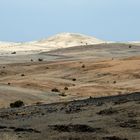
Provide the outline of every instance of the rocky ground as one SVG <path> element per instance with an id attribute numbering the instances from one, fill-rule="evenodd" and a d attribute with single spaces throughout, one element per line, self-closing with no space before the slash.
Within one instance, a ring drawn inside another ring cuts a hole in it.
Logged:
<path id="1" fill-rule="evenodd" d="M 140 93 L 138 92 L 124 95 L 113 96 L 98 98 L 90 98 L 83 100 L 68 102 L 49 104 L 37 105 L 24 107 L 13 109 L 0 109 L 0 139 L 5 140 L 92 140 L 90 139 L 97 140 L 140 140 Z"/>

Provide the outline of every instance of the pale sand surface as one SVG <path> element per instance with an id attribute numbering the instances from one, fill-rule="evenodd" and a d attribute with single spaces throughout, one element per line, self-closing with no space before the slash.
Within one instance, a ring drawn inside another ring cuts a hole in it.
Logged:
<path id="1" fill-rule="evenodd" d="M 86 45 L 99 44 L 104 43 L 106 42 L 99 39 L 96 39 L 96 38 L 80 34 L 74 33 L 61 33 L 46 39 L 42 39 L 42 40 L 22 43 L 4 42 L 0 42 L 0 55 L 5 55 L 3 56 L 9 55 L 7 56 L 11 55 L 14 51 L 18 55 L 32 54 L 47 51 L 54 50 L 60 48 L 64 48 L 76 46 L 82 45 Z"/>

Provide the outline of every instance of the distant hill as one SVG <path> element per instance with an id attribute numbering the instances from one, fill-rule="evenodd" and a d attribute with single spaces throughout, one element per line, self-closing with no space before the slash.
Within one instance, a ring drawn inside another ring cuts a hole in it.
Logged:
<path id="1" fill-rule="evenodd" d="M 106 42 L 99 39 L 89 36 L 83 35 L 84 34 L 68 33 L 61 33 L 59 34 L 58 34 L 47 39 L 43 39 L 39 41 L 34 42 L 33 44 L 37 44 L 36 45 L 49 47 L 51 49 L 64 48 L 76 46 L 83 45 L 88 45 L 97 44 L 104 43 Z"/>
<path id="2" fill-rule="evenodd" d="M 110 41 L 105 41 L 98 39 L 94 37 L 81 34 L 75 33 L 61 33 L 56 35 L 55 35 L 51 37 L 37 41 L 27 42 L 20 43 L 6 42 L 0 42 L 0 53 L 3 54 L 9 54 L 13 51 L 19 52 L 22 53 L 24 52 L 29 53 L 35 53 L 45 51 L 49 51 L 58 49 L 63 48 L 73 47 L 78 46 L 92 45 L 96 44 L 109 43 L 113 43 Z M 138 40 L 137 42 L 126 42 L 126 44 L 139 44 Z"/>

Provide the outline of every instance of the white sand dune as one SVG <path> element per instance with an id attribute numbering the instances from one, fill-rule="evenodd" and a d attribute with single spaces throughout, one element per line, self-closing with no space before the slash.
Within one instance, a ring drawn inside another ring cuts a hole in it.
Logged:
<path id="1" fill-rule="evenodd" d="M 106 42 L 99 39 L 96 39 L 96 38 L 80 34 L 72 33 L 61 33 L 59 34 L 58 34 L 49 38 L 40 40 L 38 41 L 28 42 L 22 43 L 4 42 L 0 42 L 0 54 L 10 54 L 14 51 L 19 53 L 17 54 L 29 53 L 29 54 L 32 53 L 46 51 L 55 50 L 55 49 L 71 47 L 76 46 L 82 45 L 86 45 L 97 44 L 104 43 Z"/>
<path id="2" fill-rule="evenodd" d="M 85 35 L 76 33 L 61 33 L 54 36 L 50 37 L 46 39 L 44 39 L 37 41 L 21 43 L 5 42 L 0 42 L 0 55 L 11 55 L 12 52 L 17 52 L 15 53 L 19 55 L 22 54 L 30 54 L 37 53 L 45 51 L 49 51 L 61 48 L 65 48 L 77 46 L 86 45 L 90 45 L 106 43 L 112 43 L 108 41 L 105 41 L 98 39 L 97 38 Z M 140 42 L 136 41 L 138 42 L 128 42 L 128 44 L 140 44 Z"/>
<path id="3" fill-rule="evenodd" d="M 89 36 L 83 35 L 84 34 L 68 33 L 61 33 L 47 39 L 44 39 L 34 43 L 37 45 L 42 46 L 47 46 L 51 49 L 65 48 L 70 47 L 82 45 L 86 45 L 97 44 L 104 43 L 106 42 L 99 39 Z"/>

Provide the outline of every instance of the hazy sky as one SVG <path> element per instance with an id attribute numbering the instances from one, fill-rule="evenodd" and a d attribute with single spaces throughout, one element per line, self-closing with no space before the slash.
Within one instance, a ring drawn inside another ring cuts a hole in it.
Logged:
<path id="1" fill-rule="evenodd" d="M 121 41 L 136 40 L 140 40 L 140 0 L 0 0 L 0 41 L 26 41 L 37 40 L 43 38 L 62 32 L 70 32 L 81 33 L 94 36 L 101 39 L 108 40 Z"/>

